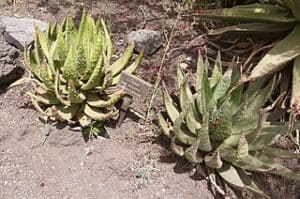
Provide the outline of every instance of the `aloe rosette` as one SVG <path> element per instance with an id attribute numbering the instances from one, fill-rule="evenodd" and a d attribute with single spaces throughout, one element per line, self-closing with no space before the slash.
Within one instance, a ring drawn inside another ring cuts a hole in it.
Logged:
<path id="1" fill-rule="evenodd" d="M 263 172 L 280 175 L 295 180 L 300 181 L 300 175 L 295 173 L 291 170 L 280 163 L 280 158 L 299 158 L 299 154 L 279 148 L 276 144 L 279 137 L 286 132 L 289 124 L 281 122 L 274 122 L 268 121 L 272 106 L 263 108 L 265 104 L 270 96 L 275 85 L 275 78 L 266 85 L 263 80 L 252 82 L 246 86 L 239 83 L 240 75 L 235 66 L 231 67 L 223 74 L 219 55 L 210 78 L 209 79 L 201 56 L 198 62 L 195 86 L 191 89 L 183 72 L 178 67 L 178 86 L 180 90 L 177 100 L 174 100 L 166 90 L 164 92 L 164 102 L 167 113 L 167 117 L 163 117 L 161 113 L 158 114 L 158 120 L 163 132 L 171 141 L 170 145 L 173 152 L 179 156 L 186 158 L 191 163 L 197 165 L 201 163 L 217 172 L 226 182 L 238 188 L 247 188 L 259 193 L 263 193 L 251 178 L 251 172 Z"/>
<path id="2" fill-rule="evenodd" d="M 130 44 L 120 57 L 112 63 L 112 41 L 108 30 L 103 19 L 100 19 L 96 21 L 84 11 L 82 17 L 79 28 L 76 28 L 71 18 L 66 18 L 60 26 L 50 24 L 45 34 L 36 27 L 36 38 L 34 44 L 31 48 L 27 48 L 24 54 L 26 65 L 32 76 L 30 80 L 34 88 L 34 93 L 27 92 L 26 94 L 30 97 L 34 106 L 38 111 L 47 116 L 56 120 L 67 121 L 73 123 L 79 123 L 84 128 L 89 128 L 106 120 L 113 118 L 118 112 L 114 106 L 124 95 L 124 91 L 115 89 L 113 87 L 118 81 L 123 70 L 131 73 L 135 71 L 140 64 L 143 54 L 142 52 L 130 65 L 129 63 L 133 54 L 134 44 Z"/>
<path id="3" fill-rule="evenodd" d="M 219 9 L 209 10 L 201 13 L 201 16 L 216 19 L 237 22 L 238 24 L 215 30 L 210 31 L 209 34 L 215 35 L 230 32 L 265 34 L 269 34 L 278 33 L 286 35 L 283 39 L 274 46 L 259 62 L 252 71 L 248 79 L 251 80 L 262 78 L 270 74 L 277 72 L 284 67 L 286 67 L 288 63 L 293 62 L 293 82 L 291 103 L 292 107 L 296 107 L 300 111 L 300 91 L 299 87 L 300 83 L 300 75 L 299 77 L 300 69 L 300 0 L 278 0 L 271 4 L 261 3 L 257 4 L 253 4 L 224 9 Z"/>

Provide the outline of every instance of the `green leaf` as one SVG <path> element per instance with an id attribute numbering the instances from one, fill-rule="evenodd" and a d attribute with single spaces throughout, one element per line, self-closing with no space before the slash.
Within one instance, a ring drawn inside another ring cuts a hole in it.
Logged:
<path id="1" fill-rule="evenodd" d="M 221 55 L 219 50 L 218 53 L 215 63 L 212 73 L 212 75 L 210 81 L 210 87 L 212 88 L 221 80 L 222 76 L 222 68 Z"/>
<path id="2" fill-rule="evenodd" d="M 209 131 L 209 112 L 205 112 L 202 116 L 203 116 L 203 118 L 202 128 L 196 130 L 197 132 L 198 138 L 200 139 L 200 143 L 199 148 L 200 150 L 208 152 L 212 150 L 213 149 L 210 138 Z"/>
<path id="3" fill-rule="evenodd" d="M 78 111 L 79 107 L 79 105 L 75 104 L 77 105 L 67 106 L 61 104 L 59 105 L 55 105 L 55 110 L 56 108 L 57 113 L 60 118 L 61 119 L 65 121 L 70 121 L 75 115 Z"/>
<path id="4" fill-rule="evenodd" d="M 99 86 L 101 78 L 102 78 L 103 74 L 102 70 L 103 64 L 103 56 L 100 56 L 96 67 L 95 67 L 93 72 L 87 82 L 81 86 L 81 89 L 84 90 L 89 90 L 96 87 L 97 86 Z"/>
<path id="5" fill-rule="evenodd" d="M 184 155 L 184 156 L 190 163 L 195 164 L 201 163 L 203 160 L 203 159 L 198 153 L 198 149 L 200 144 L 200 140 L 199 139 L 197 140 L 189 147 L 185 150 Z"/>
<path id="6" fill-rule="evenodd" d="M 44 111 L 37 101 L 33 98 L 31 98 L 31 101 L 33 106 L 36 110 L 37 111 L 41 114 L 46 116 L 51 117 L 54 115 L 49 113 L 45 111 Z"/>
<path id="7" fill-rule="evenodd" d="M 292 10 L 294 16 L 298 21 L 299 23 L 300 19 L 300 12 L 299 14 L 300 6 L 300 2 L 297 0 L 281 0 L 288 8 Z"/>
<path id="8" fill-rule="evenodd" d="M 291 33 L 281 41 L 266 54 L 253 70 L 250 75 L 249 79 L 254 79 L 261 78 L 261 77 L 269 75 L 280 70 L 280 69 L 285 66 L 283 65 L 300 55 L 300 25 L 297 25 Z"/>
<path id="9" fill-rule="evenodd" d="M 81 19 L 78 31 L 76 42 L 75 46 L 78 47 L 79 44 L 81 43 L 82 39 L 83 36 L 85 31 L 87 20 L 87 13 L 85 9 L 84 9 L 82 13 Z"/>
<path id="10" fill-rule="evenodd" d="M 219 99 L 224 98 L 226 94 L 229 90 L 231 86 L 231 76 L 232 70 L 229 70 L 225 72 L 225 73 L 217 84 L 215 89 L 214 90 L 213 95 L 213 99 L 214 100 L 210 101 L 216 103 Z"/>
<path id="11" fill-rule="evenodd" d="M 134 47 L 134 43 L 131 43 L 126 49 L 122 55 L 108 68 L 113 72 L 113 76 L 115 76 L 119 74 L 125 67 L 128 63 L 133 53 Z"/>
<path id="12" fill-rule="evenodd" d="M 202 87 L 203 77 L 205 74 L 205 65 L 203 61 L 203 59 L 200 52 L 199 53 L 197 64 L 196 79 L 196 90 L 197 92 L 201 90 Z"/>
<path id="13" fill-rule="evenodd" d="M 66 80 L 70 80 L 77 81 L 78 79 L 78 74 L 74 66 L 74 56 L 72 50 L 69 50 L 69 52 L 66 59 L 64 64 L 63 67 L 63 78 Z"/>
<path id="14" fill-rule="evenodd" d="M 284 158 L 282 159 L 291 158 L 295 158 L 299 159 L 300 158 L 300 154 L 290 150 L 283 149 L 276 147 L 266 147 L 268 148 L 264 148 L 261 152 L 261 154 L 262 154 L 270 158 L 277 158 L 275 159 Z"/>
<path id="15" fill-rule="evenodd" d="M 241 189 L 246 188 L 251 190 L 259 194 L 264 195 L 264 192 L 255 184 L 250 175 L 246 174 L 246 172 L 240 169 L 234 167 L 229 164 L 224 164 L 224 166 L 220 169 L 217 170 L 217 171 L 222 178 L 227 182 L 232 185 Z"/>
<path id="16" fill-rule="evenodd" d="M 83 92 L 76 88 L 74 83 L 73 80 L 70 80 L 68 83 L 68 96 L 71 103 L 74 103 L 79 104 L 85 101 L 86 99 L 86 97 Z"/>
<path id="17" fill-rule="evenodd" d="M 68 54 L 67 44 L 64 37 L 62 28 L 63 27 L 59 28 L 57 36 L 57 50 L 58 56 L 60 61 L 64 62 Z"/>
<path id="18" fill-rule="evenodd" d="M 174 136 L 171 140 L 171 145 L 170 147 L 175 154 L 181 157 L 184 155 L 184 148 L 181 146 L 177 144 L 176 143 L 176 139 Z"/>
<path id="19" fill-rule="evenodd" d="M 49 44 L 44 34 L 39 28 L 39 27 L 36 26 L 35 29 L 37 36 L 38 41 L 39 39 L 39 43 L 43 52 L 47 59 L 47 61 L 50 67 L 51 71 L 54 74 L 55 73 L 54 64 L 53 60 L 51 54 L 50 56 Z"/>
<path id="20" fill-rule="evenodd" d="M 105 72 L 105 76 L 103 82 L 102 87 L 106 89 L 107 88 L 111 87 L 113 79 L 112 71 L 110 70 L 109 70 Z M 102 79 L 102 77 L 99 78 Z M 105 70 L 104 67 L 103 69 Z"/>
<path id="21" fill-rule="evenodd" d="M 256 91 L 256 93 L 253 93 L 252 96 L 246 96 L 243 103 L 237 112 L 233 117 L 233 126 L 242 130 L 245 132 L 250 128 L 254 129 L 253 128 L 253 123 L 257 123 L 259 116 L 259 112 L 260 110 L 264 105 L 272 93 L 276 82 L 276 81 L 275 77 L 266 87 L 261 90 Z"/>
<path id="22" fill-rule="evenodd" d="M 243 160 L 248 156 L 249 150 L 248 143 L 246 138 L 244 134 L 241 134 L 239 140 L 235 157 L 235 161 L 239 161 Z"/>
<path id="23" fill-rule="evenodd" d="M 106 96 L 107 98 L 106 100 L 102 99 L 96 94 L 90 93 L 92 94 L 88 94 L 87 98 L 86 103 L 90 105 L 90 106 L 102 108 L 109 107 L 115 104 L 122 99 L 122 97 L 125 95 L 124 91 L 120 90 L 122 91 L 117 91 L 114 93 L 110 95 Z"/>
<path id="24" fill-rule="evenodd" d="M 242 23 L 244 24 L 239 24 L 231 26 L 226 26 L 228 27 L 220 28 L 215 30 L 211 30 L 207 33 L 210 35 L 219 35 L 221 34 L 234 32 L 235 33 L 241 33 L 260 34 L 272 34 L 285 32 L 293 29 L 294 28 L 294 24 L 288 25 L 273 24 L 265 23 Z"/>
<path id="25" fill-rule="evenodd" d="M 50 105 L 59 104 L 60 102 L 56 97 L 56 96 L 50 93 L 46 93 L 41 95 L 35 95 L 29 92 L 26 92 L 26 96 L 27 94 L 30 98 L 35 100 L 36 102 L 41 103 L 46 105 Z"/>
<path id="26" fill-rule="evenodd" d="M 96 33 L 94 40 L 95 40 L 95 44 L 92 49 L 90 63 L 92 66 L 93 69 L 96 65 L 99 58 L 99 56 L 101 56 L 103 46 L 102 45 L 102 40 L 104 39 L 102 34 L 100 31 L 97 35 Z"/>
<path id="27" fill-rule="evenodd" d="M 27 47 L 24 51 L 24 61 L 26 65 L 26 66 L 30 71 L 38 80 L 42 80 L 40 76 L 41 69 L 40 64 L 39 66 L 35 58 L 35 56 L 33 52 L 31 52 Z M 39 62 L 41 61 L 39 60 L 37 61 Z M 36 48 L 35 51 L 37 51 Z"/>
<path id="28" fill-rule="evenodd" d="M 247 98 L 257 95 L 258 92 L 260 91 L 264 84 L 265 80 L 266 79 L 257 79 L 259 80 L 251 81 L 250 80 L 249 85 L 246 91 L 243 92 L 241 101 L 248 101 Z"/>
<path id="29" fill-rule="evenodd" d="M 85 104 L 84 109 L 85 110 L 83 110 L 85 114 L 94 120 L 101 121 L 109 120 L 110 119 L 117 115 L 118 112 L 111 111 L 106 113 L 104 112 L 106 111 L 100 108 L 97 108 L 89 106 L 90 105 Z"/>
<path id="30" fill-rule="evenodd" d="M 231 97 L 230 99 L 232 111 L 232 115 L 234 115 L 238 109 L 239 105 L 240 107 L 241 102 L 241 98 L 243 90 L 243 85 L 242 85 L 240 86 L 239 86 L 231 92 Z"/>
<path id="31" fill-rule="evenodd" d="M 179 112 L 175 106 L 171 97 L 167 91 L 165 89 L 164 94 L 164 102 L 168 115 L 173 123 L 174 123 L 177 118 L 179 117 Z"/>
<path id="32" fill-rule="evenodd" d="M 210 118 L 209 133 L 210 131 L 210 138 L 213 140 L 222 142 L 230 136 L 232 132 L 232 110 L 231 105 L 229 101 L 225 101 L 225 102 L 220 108 L 220 109 L 213 113 Z"/>
<path id="33" fill-rule="evenodd" d="M 220 154 L 220 150 L 218 149 L 206 155 L 204 159 L 205 163 L 205 165 L 207 165 L 209 167 L 216 169 L 220 169 L 223 165 L 223 161 L 221 159 Z"/>
<path id="34" fill-rule="evenodd" d="M 197 108 L 200 114 L 204 114 L 210 110 L 208 109 L 214 105 L 214 103 L 213 94 L 209 84 L 209 82 L 206 71 L 204 69 L 203 71 L 203 75 L 201 85 L 201 89 L 197 92 L 199 93 L 197 97 L 196 98 L 196 102 Z"/>
<path id="35" fill-rule="evenodd" d="M 171 138 L 171 131 L 173 130 L 171 126 L 169 124 L 163 117 L 161 113 L 156 114 L 158 115 L 158 120 L 159 124 L 163 131 L 164 135 L 165 135 L 169 138 Z"/>
<path id="36" fill-rule="evenodd" d="M 53 90 L 54 86 L 53 88 L 53 83 L 52 72 L 50 70 L 50 66 L 49 68 L 48 64 L 44 64 L 40 66 L 40 75 L 41 79 L 45 85 L 46 85 L 48 89 Z"/>
<path id="37" fill-rule="evenodd" d="M 60 75 L 58 70 L 57 70 L 55 78 L 55 87 L 54 85 L 55 94 L 58 100 L 63 104 L 67 106 L 70 106 L 71 104 L 71 103 L 67 98 L 66 96 L 62 94 L 60 88 L 61 90 L 60 79 Z"/>
<path id="38" fill-rule="evenodd" d="M 139 54 L 135 61 L 125 69 L 125 71 L 131 74 L 131 73 L 135 72 L 138 67 L 140 64 L 144 55 L 144 49 L 142 49 Z"/>
<path id="39" fill-rule="evenodd" d="M 199 121 L 198 122 L 196 116 L 197 116 L 194 112 L 192 105 L 190 105 L 188 109 L 189 109 L 185 119 L 187 127 L 188 127 L 189 131 L 195 135 L 197 135 L 197 131 L 202 127 Z M 194 103 L 193 101 L 190 103 Z"/>
<path id="40" fill-rule="evenodd" d="M 180 113 L 178 117 L 175 121 L 173 126 L 174 130 L 174 137 L 175 137 L 177 141 L 181 142 L 182 144 L 191 145 L 196 141 L 196 140 L 195 136 L 190 133 L 189 133 L 188 129 L 185 128 L 184 123 L 184 119 L 186 116 L 187 111 L 186 109 Z"/>
<path id="41" fill-rule="evenodd" d="M 223 167 L 219 169 L 217 169 L 218 174 L 226 181 L 232 185 L 233 185 L 240 188 L 244 188 L 245 186 L 245 185 L 238 172 L 237 173 L 237 169 L 229 164 L 227 164 L 225 163 Z"/>
<path id="42" fill-rule="evenodd" d="M 188 83 L 186 78 L 185 77 L 182 81 L 182 83 L 180 87 L 180 102 L 181 110 L 184 110 L 184 107 L 188 108 L 190 106 L 188 105 L 187 104 L 187 103 L 191 104 L 192 107 L 192 104 L 194 100 L 193 101 L 193 96 L 191 91 L 189 87 L 188 88 Z"/>
<path id="43" fill-rule="evenodd" d="M 139 55 L 134 62 L 125 69 L 126 72 L 131 74 L 136 71 L 136 70 L 140 65 L 142 61 L 142 59 L 144 55 L 144 49 L 142 49 Z M 120 74 L 114 77 L 113 80 L 112 85 L 113 85 L 117 84 L 120 78 L 121 74 L 120 72 Z"/>
<path id="44" fill-rule="evenodd" d="M 104 39 L 103 41 L 105 45 L 106 54 L 108 61 L 108 63 L 110 63 L 112 56 L 112 51 L 113 49 L 110 35 L 106 25 L 103 19 L 101 19 L 101 24 L 104 31 Z"/>
<path id="45" fill-rule="evenodd" d="M 257 22 L 280 23 L 294 23 L 296 19 L 288 17 L 291 15 L 291 14 L 289 10 L 283 7 L 274 5 L 260 4 L 252 4 L 254 5 L 237 6 L 232 8 L 220 9 L 209 10 L 201 14 L 200 16 L 209 18 L 225 20 L 229 21 L 248 22 Z"/>
<path id="46" fill-rule="evenodd" d="M 283 125 L 279 125 L 271 124 L 267 122 L 264 122 L 260 131 L 256 133 L 254 132 L 247 135 L 247 139 L 249 142 L 249 150 L 252 151 L 261 150 L 273 144 L 275 144 L 278 139 L 282 134 L 286 133 L 288 126 L 287 124 Z M 254 135 L 253 137 L 253 133 L 255 133 Z"/>
<path id="47" fill-rule="evenodd" d="M 296 110 L 300 110 L 300 56 L 297 56 L 294 61 L 293 72 L 292 88 L 292 92 L 291 103 L 292 107 L 294 107 L 298 109 Z"/>
<path id="48" fill-rule="evenodd" d="M 290 169 L 284 166 L 274 159 L 271 158 L 266 156 L 266 155 L 261 154 L 261 155 L 257 157 L 259 160 L 260 161 L 272 168 L 273 169 L 266 171 L 269 173 L 282 176 L 292 180 L 296 180 L 296 181 L 300 182 L 300 176 L 299 174 L 294 172 Z"/>
<path id="49" fill-rule="evenodd" d="M 248 155 L 242 159 L 237 161 L 233 161 L 232 164 L 236 166 L 250 171 L 259 172 L 269 172 L 273 169 L 275 169 L 272 166 L 267 163 L 264 162 L 251 155 Z"/>

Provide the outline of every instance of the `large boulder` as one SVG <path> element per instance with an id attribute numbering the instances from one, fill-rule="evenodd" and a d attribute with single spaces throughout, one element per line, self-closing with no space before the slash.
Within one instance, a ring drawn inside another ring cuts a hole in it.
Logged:
<path id="1" fill-rule="evenodd" d="M 4 35 L 7 41 L 11 44 L 15 46 L 19 49 L 23 51 L 25 47 L 33 42 L 35 37 L 35 26 L 40 27 L 41 31 L 45 31 L 47 28 L 47 23 L 41 21 L 36 19 L 26 18 L 5 17 L 0 17 L 0 25 L 4 26 Z"/>

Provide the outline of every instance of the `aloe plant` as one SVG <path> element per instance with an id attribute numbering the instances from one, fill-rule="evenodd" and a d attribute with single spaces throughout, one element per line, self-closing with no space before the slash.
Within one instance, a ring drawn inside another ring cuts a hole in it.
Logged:
<path id="1" fill-rule="evenodd" d="M 97 132 L 96 127 L 100 129 L 103 122 L 116 116 L 118 112 L 114 106 L 124 95 L 124 91 L 115 89 L 113 86 L 117 83 L 123 70 L 131 73 L 135 71 L 140 63 L 143 55 L 143 51 L 132 64 L 128 64 L 133 53 L 134 44 L 130 44 L 122 55 L 112 63 L 111 59 L 112 55 L 112 41 L 108 30 L 103 19 L 100 19 L 96 21 L 84 11 L 79 28 L 76 28 L 71 18 L 66 18 L 60 26 L 54 25 L 50 25 L 45 33 L 36 28 L 36 37 L 33 48 L 27 48 L 24 55 L 27 68 L 32 76 L 29 80 L 32 84 L 34 88 L 34 93 L 25 92 L 31 99 L 34 106 L 39 112 L 55 120 L 66 121 L 72 123 L 79 123 L 84 130 L 88 129 L 93 132 Z"/>
<path id="2" fill-rule="evenodd" d="M 243 6 L 238 6 L 233 8 L 209 10 L 201 14 L 202 17 L 207 17 L 211 18 L 238 22 L 239 24 L 211 31 L 210 34 L 220 34 L 228 32 L 248 32 L 262 34 L 282 33 L 286 35 L 286 37 L 273 47 L 260 61 L 252 71 L 248 79 L 248 80 L 252 80 L 264 77 L 265 76 L 277 72 L 288 64 L 288 63 L 293 61 L 294 66 L 293 85 L 291 105 L 299 110 L 300 110 L 300 92 L 298 88 L 300 84 L 299 76 L 300 70 L 299 66 L 300 52 L 300 0 L 276 0 L 274 4 L 255 4 Z"/>
<path id="3" fill-rule="evenodd" d="M 240 75 L 235 65 L 230 68 L 223 74 L 219 55 L 217 59 L 211 77 L 209 78 L 201 56 L 199 56 L 195 86 L 191 89 L 183 72 L 178 68 L 177 73 L 178 85 L 180 91 L 175 101 L 165 89 L 164 94 L 164 102 L 167 113 L 167 117 L 163 117 L 161 113 L 158 114 L 159 123 L 164 133 L 171 141 L 170 145 L 173 152 L 179 156 L 186 158 L 188 161 L 195 165 L 202 163 L 207 167 L 212 169 L 228 183 L 238 188 L 246 188 L 262 194 L 263 193 L 251 178 L 251 172 L 263 172 L 280 175 L 295 180 L 300 181 L 300 175 L 295 173 L 280 163 L 280 158 L 299 158 L 299 154 L 294 153 L 277 147 L 276 142 L 280 136 L 286 132 L 289 124 L 282 122 L 274 122 L 268 121 L 268 116 L 272 107 L 263 107 L 272 93 L 276 81 L 275 78 L 266 85 L 263 80 L 252 82 L 246 85 L 238 83 L 240 79 Z M 295 127 L 299 127 L 298 123 Z"/>
<path id="4" fill-rule="evenodd" d="M 261 1 L 263 0 L 183 0 L 183 5 L 187 6 L 190 8 L 191 8 L 196 5 L 199 5 L 205 8 L 212 7 L 222 8 L 223 7 L 231 7 L 237 5 L 241 5 L 245 4 L 256 3 Z"/>

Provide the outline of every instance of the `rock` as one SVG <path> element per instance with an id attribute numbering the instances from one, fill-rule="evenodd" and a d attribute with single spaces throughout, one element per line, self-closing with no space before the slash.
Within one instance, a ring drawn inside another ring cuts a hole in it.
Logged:
<path id="1" fill-rule="evenodd" d="M 19 53 L 17 49 L 7 43 L 2 35 L 0 33 L 0 85 L 7 85 L 11 83 L 19 78 L 23 75 L 24 71 L 23 66 L 22 68 L 22 63 L 17 60 L 18 56 L 19 58 Z"/>
<path id="2" fill-rule="evenodd" d="M 3 7 L 9 5 L 9 0 L 0 0 L 0 7 Z"/>
<path id="3" fill-rule="evenodd" d="M 140 52 L 144 46 L 145 50 L 145 55 L 150 55 L 157 51 L 160 47 L 162 42 L 161 32 L 145 29 L 141 29 L 139 30 L 130 32 L 127 37 L 128 40 L 130 44 L 130 42 L 134 42 L 135 44 L 135 51 Z"/>
<path id="4" fill-rule="evenodd" d="M 2 17 L 0 19 L 0 24 L 3 23 L 1 24 L 5 27 L 4 34 L 6 41 L 15 46 L 19 49 L 23 51 L 25 47 L 34 41 L 35 35 L 35 30 L 34 26 L 40 27 L 41 31 L 45 31 L 47 27 L 47 23 L 43 22 L 39 20 L 27 18 Z"/>

